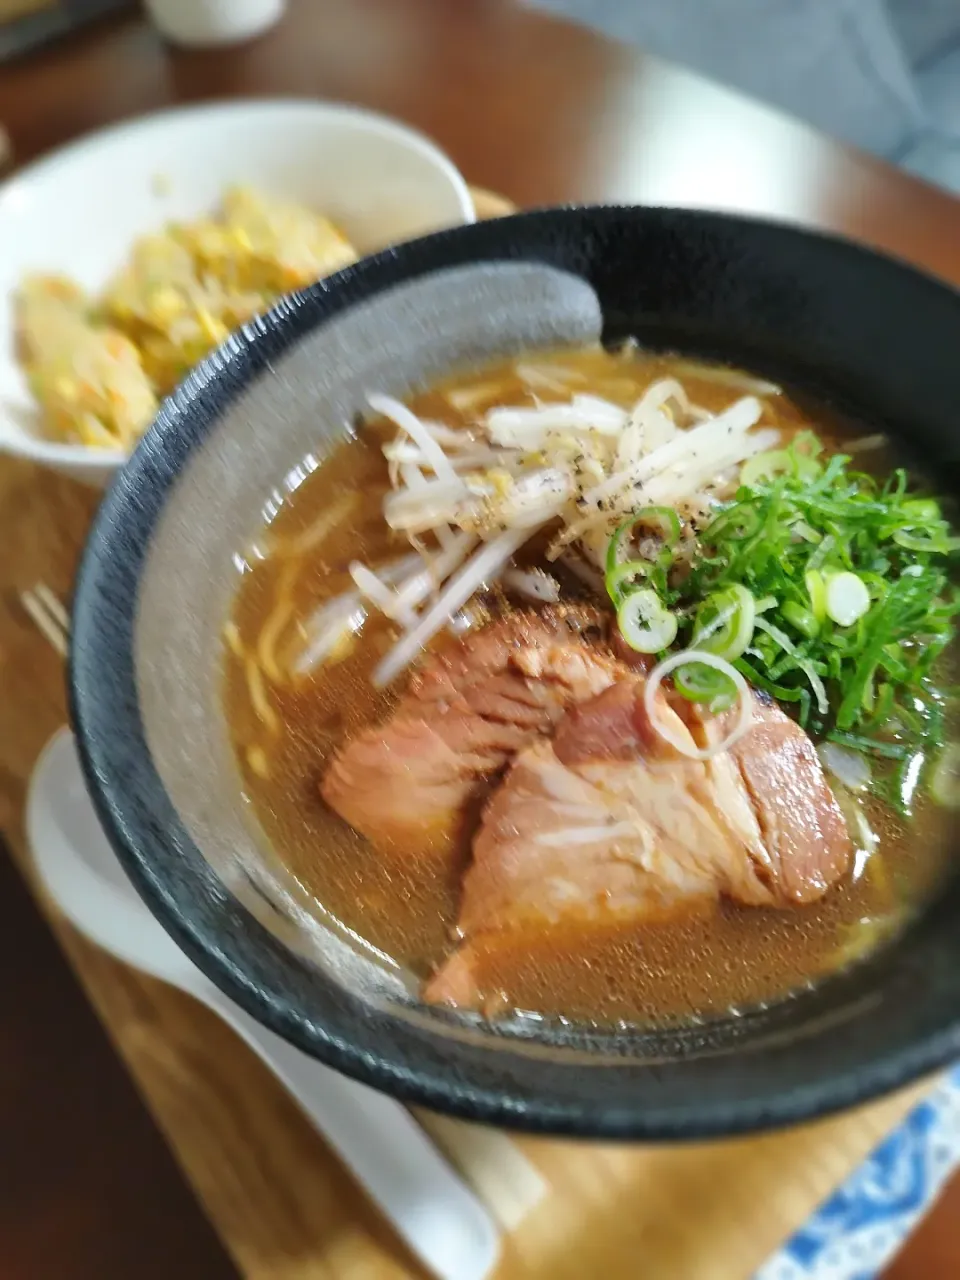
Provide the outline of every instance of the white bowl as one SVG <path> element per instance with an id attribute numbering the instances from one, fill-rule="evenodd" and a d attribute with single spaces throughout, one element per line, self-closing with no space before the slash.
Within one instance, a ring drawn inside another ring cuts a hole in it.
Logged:
<path id="1" fill-rule="evenodd" d="M 0 189 L 0 450 L 21 455 L 88 483 L 103 485 L 126 458 L 122 451 L 107 451 L 42 439 L 39 413 L 14 355 L 11 297 L 24 274 L 33 271 L 63 273 L 96 293 L 124 261 L 135 239 L 173 219 L 191 219 L 214 210 L 226 186 L 238 182 L 297 200 L 333 218 L 362 255 L 446 226 L 474 222 L 475 214 L 467 184 L 448 158 L 425 137 L 391 119 L 353 107 L 305 100 L 248 100 L 165 111 L 94 134 L 20 171 Z"/>

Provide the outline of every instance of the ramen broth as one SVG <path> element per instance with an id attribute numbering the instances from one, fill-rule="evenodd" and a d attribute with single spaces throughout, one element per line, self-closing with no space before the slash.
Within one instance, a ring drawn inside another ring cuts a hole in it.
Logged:
<path id="1" fill-rule="evenodd" d="M 422 981 L 455 946 L 461 878 L 470 856 L 468 845 L 456 865 L 384 857 L 323 803 L 318 784 L 335 751 L 361 729 L 385 718 L 406 683 L 404 676 L 386 691 L 372 687 L 370 672 L 394 641 L 395 627 L 373 614 L 343 653 L 300 680 L 285 674 L 300 637 L 297 622 L 351 586 L 350 562 L 381 563 L 409 549 L 383 522 L 381 503 L 390 486 L 381 447 L 387 435 L 373 422 L 318 464 L 308 459 L 268 508 L 257 548 L 237 555 L 240 578 L 225 650 L 225 707 L 251 815 L 306 893 L 353 932 Z M 919 796 L 909 821 L 882 799 L 867 797 L 861 807 L 876 837 L 875 850 L 858 850 L 849 875 L 816 904 L 785 909 L 749 908 L 724 900 L 718 908 L 649 924 L 525 929 L 485 955 L 480 942 L 479 967 L 487 1015 L 517 1009 L 597 1023 L 660 1024 L 780 999 L 859 957 L 888 935 L 929 892 L 941 869 L 946 832 L 945 811 Z M 691 398 L 716 413 L 755 384 L 748 376 L 671 357 L 590 349 L 554 355 L 563 385 L 630 407 L 654 378 L 677 377 Z M 407 400 L 420 417 L 462 427 L 488 404 L 534 404 L 534 396 L 511 360 L 455 377 Z M 774 393 L 764 397 L 764 422 L 779 427 L 785 439 L 800 428 L 813 427 L 829 449 L 868 432 L 800 399 Z M 584 594 L 583 584 L 560 574 L 564 595 Z M 875 451 L 857 465 L 888 467 L 890 459 Z M 328 533 L 331 510 L 341 518 Z"/>

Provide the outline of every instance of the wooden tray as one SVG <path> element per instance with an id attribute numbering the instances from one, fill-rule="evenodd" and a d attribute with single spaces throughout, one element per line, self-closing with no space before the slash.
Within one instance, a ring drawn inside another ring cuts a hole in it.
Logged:
<path id="1" fill-rule="evenodd" d="M 376 1280 L 423 1275 L 265 1067 L 212 1014 L 183 995 L 112 960 L 79 937 L 41 898 L 41 904 L 85 989 L 230 1253 L 250 1280 Z M 507 1236 L 496 1280 L 661 1277 L 680 1280 L 745 1280 L 908 1111 L 927 1088 L 921 1085 L 850 1114 L 783 1133 L 706 1145 L 675 1147 L 598 1145 L 522 1138 L 512 1140 L 548 1180 L 548 1194 Z M 67 599 L 80 549 L 99 495 L 24 462 L 0 456 L 0 827 L 31 881 L 21 822 L 26 783 L 41 746 L 66 719 L 62 660 L 40 636 L 19 601 L 19 593 L 41 581 Z M 476 1158 L 471 1127 L 439 1117 L 425 1118 L 426 1126 L 451 1147 Z M 498 196 L 477 192 L 484 217 L 512 211 Z M 495 1143 L 487 1172 L 497 1184 Z"/>

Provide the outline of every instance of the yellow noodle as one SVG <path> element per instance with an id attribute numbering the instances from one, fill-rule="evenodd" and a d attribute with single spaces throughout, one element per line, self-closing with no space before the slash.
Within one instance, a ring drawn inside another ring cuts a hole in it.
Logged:
<path id="1" fill-rule="evenodd" d="M 263 674 L 255 657 L 249 656 L 245 663 L 245 670 L 249 697 L 251 705 L 258 717 L 271 733 L 279 733 L 281 727 L 279 717 L 269 701 L 263 678 Z"/>
<path id="2" fill-rule="evenodd" d="M 295 602 L 292 589 L 301 565 L 295 561 L 284 567 L 277 584 L 274 607 L 260 631 L 256 646 L 256 654 L 263 672 L 276 684 L 284 683 L 286 676 L 276 660 L 276 649 L 279 638 L 295 612 Z"/>
<path id="3" fill-rule="evenodd" d="M 262 779 L 268 779 L 270 775 L 269 763 L 264 749 L 258 745 L 247 747 L 246 754 L 247 762 L 252 772 Z"/>
<path id="4" fill-rule="evenodd" d="M 244 656 L 244 648 L 239 629 L 235 621 L 231 620 L 224 626 L 223 633 L 223 638 L 227 646 L 235 656 L 242 659 Z"/>

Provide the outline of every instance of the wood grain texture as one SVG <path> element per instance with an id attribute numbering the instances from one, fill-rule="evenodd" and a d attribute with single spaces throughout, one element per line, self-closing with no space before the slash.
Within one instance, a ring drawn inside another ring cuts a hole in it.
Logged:
<path id="1" fill-rule="evenodd" d="M 64 959 L 4 848 L 0 842 L 0 968 L 8 978 L 0 1004 L 0 1127 L 4 1157 L 0 1165 L 0 1274 L 7 1280 L 170 1280 L 237 1280 L 237 1273 L 183 1179 Z M 149 1195 L 143 1189 L 149 1171 Z"/>
<path id="2" fill-rule="evenodd" d="M 737 96 L 568 26 L 487 0 L 301 0 L 274 33 L 239 50 L 171 54 L 140 21 L 118 22 L 7 68 L 0 77 L 0 117 L 10 129 L 19 162 L 93 127 L 169 103 L 242 93 L 285 93 L 342 98 L 393 112 L 433 134 L 470 177 L 524 205 L 575 199 L 641 200 L 735 207 L 802 220 L 868 239 L 960 282 L 960 243 L 955 202 Z M 100 954 L 53 917 L 62 946 L 222 1238 L 245 1275 L 256 1280 L 362 1280 L 420 1275 L 415 1265 L 262 1065 L 206 1009 Z M 784 1134 L 706 1146 L 671 1148 L 614 1147 L 529 1140 L 519 1143 L 551 1183 L 551 1194 L 508 1239 L 496 1279 L 667 1276 L 685 1280 L 746 1280 L 757 1265 L 861 1159 L 919 1095 L 916 1089 L 841 1118 Z M 2 459 L 0 480 L 0 823 L 25 867 L 21 816 L 25 782 L 41 745 L 65 717 L 62 668 L 21 609 L 16 593 L 41 579 L 66 597 L 96 495 L 25 464 Z M 924 1272 L 932 1280 L 958 1272 Z"/>

